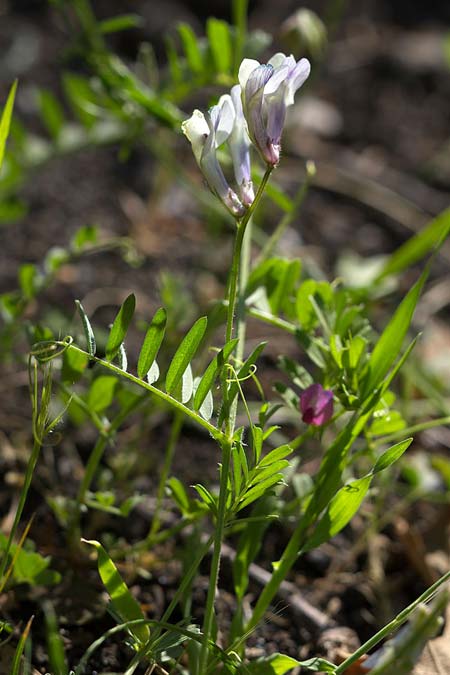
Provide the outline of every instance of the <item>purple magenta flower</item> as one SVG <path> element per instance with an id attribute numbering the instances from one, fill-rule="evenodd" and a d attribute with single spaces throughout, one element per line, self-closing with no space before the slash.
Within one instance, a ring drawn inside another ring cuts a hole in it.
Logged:
<path id="1" fill-rule="evenodd" d="M 302 418 L 305 423 L 316 426 L 320 426 L 329 421 L 333 414 L 333 391 L 323 389 L 322 385 L 318 383 L 314 383 L 302 392 L 300 399 L 300 410 L 302 414 Z"/>
<path id="2" fill-rule="evenodd" d="M 228 184 L 217 158 L 217 148 L 228 140 L 232 132 L 236 115 L 230 95 L 224 95 L 219 100 L 218 104 L 214 106 L 205 114 L 198 110 L 194 110 L 192 116 L 182 124 L 182 130 L 191 143 L 193 152 L 199 166 L 212 192 L 219 198 L 234 217 L 240 218 L 244 215 L 246 208 L 236 193 Z"/>
<path id="3" fill-rule="evenodd" d="M 275 166 L 279 163 L 281 144 L 281 137 L 285 121 L 287 107 L 294 103 L 294 95 L 310 74 L 310 62 L 304 58 L 297 62 L 292 55 L 286 56 L 281 53 L 277 53 L 269 60 L 268 64 L 261 64 L 253 59 L 243 59 L 239 71 L 239 80 L 242 91 L 243 112 L 247 122 L 249 135 L 267 165 Z"/>

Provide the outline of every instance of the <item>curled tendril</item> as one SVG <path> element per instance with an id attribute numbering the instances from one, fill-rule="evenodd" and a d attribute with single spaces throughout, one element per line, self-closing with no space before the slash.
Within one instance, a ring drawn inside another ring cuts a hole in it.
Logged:
<path id="1" fill-rule="evenodd" d="M 38 363 L 43 364 L 49 362 L 62 355 L 73 342 L 72 336 L 66 336 L 63 340 L 59 341 L 53 340 L 46 340 L 34 344 L 30 352 L 30 356 L 35 358 Z"/>
<path id="2" fill-rule="evenodd" d="M 59 341 L 48 340 L 34 344 L 30 353 L 28 362 L 30 395 L 32 404 L 32 420 L 33 434 L 36 441 L 41 445 L 45 442 L 51 445 L 56 445 L 60 439 L 60 434 L 55 432 L 55 428 L 60 422 L 68 408 L 72 399 L 70 398 L 63 410 L 52 420 L 50 416 L 50 405 L 52 393 L 52 362 L 54 358 L 61 356 L 72 343 L 74 339 L 70 336 L 66 336 L 63 340 Z M 41 386 L 38 381 L 38 367 L 42 368 L 43 376 Z"/>
<path id="3" fill-rule="evenodd" d="M 257 370 L 256 364 L 252 364 L 247 375 L 240 377 L 239 376 L 233 365 L 228 363 L 227 368 L 230 372 L 232 376 L 226 379 L 227 384 L 238 383 L 243 382 L 249 379 L 253 379 L 255 377 Z"/>

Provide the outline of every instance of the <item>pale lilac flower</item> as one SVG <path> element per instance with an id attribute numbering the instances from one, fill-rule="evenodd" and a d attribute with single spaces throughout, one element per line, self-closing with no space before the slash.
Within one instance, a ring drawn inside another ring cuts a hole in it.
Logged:
<path id="1" fill-rule="evenodd" d="M 316 426 L 320 426 L 329 421 L 333 414 L 333 391 L 323 389 L 322 385 L 318 383 L 314 383 L 302 392 L 300 399 L 300 410 L 302 414 L 302 418 L 305 423 Z"/>
<path id="2" fill-rule="evenodd" d="M 194 110 L 192 116 L 182 124 L 182 130 L 191 143 L 193 152 L 199 166 L 211 190 L 223 203 L 236 219 L 242 217 L 246 209 L 234 190 L 228 184 L 217 158 L 217 148 L 228 140 L 233 129 L 235 118 L 235 112 L 230 95 L 224 95 L 219 100 L 218 104 L 214 106 L 205 114 L 198 110 Z"/>
<path id="3" fill-rule="evenodd" d="M 287 107 L 294 103 L 294 95 L 310 74 L 310 62 L 304 58 L 297 62 L 292 55 L 286 56 L 281 53 L 276 53 L 267 64 L 261 64 L 257 61 L 252 59 L 243 59 L 239 71 L 239 80 L 242 91 L 243 112 L 248 126 L 248 131 L 251 139 L 256 146 L 265 162 L 271 166 L 277 165 L 280 157 L 281 137 L 285 121 Z"/>
<path id="4" fill-rule="evenodd" d="M 255 196 L 251 179 L 250 156 L 250 139 L 248 135 L 247 128 L 243 112 L 241 96 L 241 89 L 240 85 L 235 85 L 230 92 L 235 114 L 235 118 L 233 128 L 228 141 L 233 163 L 235 176 L 238 187 L 240 197 L 244 205 L 248 207 L 253 203 Z"/>

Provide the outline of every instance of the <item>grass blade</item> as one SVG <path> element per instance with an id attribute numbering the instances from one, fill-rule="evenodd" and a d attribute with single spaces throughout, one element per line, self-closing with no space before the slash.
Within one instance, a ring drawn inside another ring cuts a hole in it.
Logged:
<path id="1" fill-rule="evenodd" d="M 428 275 L 428 265 L 417 282 L 411 289 L 401 303 L 390 321 L 380 337 L 372 353 L 369 361 L 366 379 L 364 385 L 363 398 L 366 398 L 380 384 L 387 373 L 398 356 L 403 344 L 404 339 L 410 326 L 414 312 L 419 299 L 422 288 Z"/>
<path id="2" fill-rule="evenodd" d="M 206 31 L 213 59 L 215 67 L 218 73 L 229 73 L 232 67 L 232 47 L 230 31 L 228 24 L 224 21 L 212 17 L 207 20 Z"/>
<path id="3" fill-rule="evenodd" d="M 16 79 L 10 90 L 0 121 L 0 169 L 3 162 L 6 143 L 9 133 L 16 91 L 17 87 L 17 81 Z"/>
<path id="4" fill-rule="evenodd" d="M 32 616 L 29 620 L 21 636 L 15 652 L 14 658 L 11 667 L 10 675 L 20 675 L 21 667 L 21 661 L 27 639 L 30 631 L 34 616 Z"/>
<path id="5" fill-rule="evenodd" d="M 392 254 L 386 262 L 377 280 L 378 281 L 391 274 L 397 274 L 408 268 L 420 260 L 431 251 L 443 239 L 447 236 L 450 230 L 450 209 L 446 209 L 429 223 L 419 232 L 409 239 Z"/>
<path id="6" fill-rule="evenodd" d="M 121 618 L 125 621 L 131 621 L 139 619 L 146 619 L 139 604 L 132 595 L 122 578 L 115 565 L 103 547 L 98 541 L 81 539 L 83 542 L 95 547 L 97 551 L 98 559 L 98 570 L 102 581 L 111 599 L 112 605 Z M 137 625 L 135 626 L 130 626 L 130 632 L 139 643 L 145 643 L 149 639 L 150 633 L 149 629 L 147 625 Z"/>

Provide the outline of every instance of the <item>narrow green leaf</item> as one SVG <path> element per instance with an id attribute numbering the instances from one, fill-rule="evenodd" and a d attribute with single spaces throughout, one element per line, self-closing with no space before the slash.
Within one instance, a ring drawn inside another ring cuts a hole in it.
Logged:
<path id="1" fill-rule="evenodd" d="M 86 341 L 87 345 L 87 349 L 90 356 L 95 356 L 96 352 L 96 343 L 95 336 L 88 318 L 80 301 L 75 299 L 75 303 L 82 321 Z"/>
<path id="2" fill-rule="evenodd" d="M 98 541 L 81 539 L 83 542 L 96 547 L 98 558 L 98 570 L 102 581 L 106 589 L 110 596 L 113 607 L 123 621 L 132 621 L 142 619 L 146 619 L 139 604 L 132 595 L 122 578 L 115 565 L 103 547 Z M 139 643 L 145 643 L 149 640 L 150 632 L 147 625 L 131 625 L 128 630 Z"/>
<path id="3" fill-rule="evenodd" d="M 172 360 L 167 373 L 166 380 L 166 390 L 169 395 L 180 381 L 188 365 L 194 356 L 199 346 L 205 332 L 207 324 L 207 317 L 200 317 L 185 336 L 178 348 Z"/>
<path id="4" fill-rule="evenodd" d="M 185 489 L 183 485 L 179 479 L 173 477 L 168 480 L 167 484 L 171 492 L 173 498 L 179 507 L 183 514 L 189 511 L 190 503 Z"/>
<path id="5" fill-rule="evenodd" d="M 6 143 L 9 133 L 12 116 L 15 97 L 17 86 L 17 79 L 11 88 L 4 108 L 2 114 L 0 122 L 0 168 L 1 168 L 3 161 Z"/>
<path id="6" fill-rule="evenodd" d="M 115 358 L 125 337 L 134 314 L 135 308 L 135 298 L 134 294 L 130 294 L 123 303 L 113 323 L 106 345 L 105 352 L 106 360 L 111 361 Z"/>
<path id="7" fill-rule="evenodd" d="M 201 499 L 208 507 L 212 512 L 213 514 L 217 515 L 217 506 L 213 496 L 205 487 L 200 484 L 193 485 L 193 487 L 196 491 Z"/>
<path id="8" fill-rule="evenodd" d="M 277 272 L 277 278 L 275 287 L 269 295 L 269 301 L 272 314 L 279 315 L 280 311 L 285 311 L 291 295 L 297 282 L 301 269 L 301 264 L 299 260 L 287 261 L 283 260 L 278 267 Z"/>
<path id="9" fill-rule="evenodd" d="M 27 623 L 16 648 L 12 664 L 11 665 L 10 675 L 19 675 L 21 671 L 22 660 L 22 656 L 24 651 L 26 642 L 30 631 L 34 616 L 32 616 Z"/>
<path id="10" fill-rule="evenodd" d="M 188 64 L 192 71 L 192 72 L 197 74 L 203 72 L 203 62 L 202 55 L 199 48 L 197 38 L 191 27 L 185 23 L 180 23 L 178 26 L 178 31 L 181 39 Z"/>
<path id="11" fill-rule="evenodd" d="M 412 237 L 401 246 L 389 257 L 379 275 L 377 281 L 391 274 L 398 274 L 420 260 L 433 250 L 436 245 L 449 234 L 450 228 L 450 209 L 446 209 L 423 228 L 422 230 Z"/>
<path id="12" fill-rule="evenodd" d="M 45 618 L 46 622 L 47 641 L 49 664 L 53 675 L 68 675 L 69 672 L 65 654 L 64 644 L 61 636 L 59 632 L 57 618 L 53 606 L 49 603 L 44 605 Z"/>
<path id="13" fill-rule="evenodd" d="M 19 282 L 22 292 L 26 299 L 32 299 L 36 294 L 39 279 L 38 272 L 36 265 L 29 263 L 25 263 L 20 266 L 18 274 Z"/>
<path id="14" fill-rule="evenodd" d="M 229 25 L 224 21 L 212 17 L 207 20 L 206 27 L 206 31 L 216 71 L 220 73 L 229 73 L 232 67 L 232 44 Z"/>
<path id="15" fill-rule="evenodd" d="M 239 504 L 239 510 L 241 510 L 253 502 L 266 492 L 272 487 L 280 482 L 283 478 L 283 474 L 276 474 L 268 477 L 246 492 Z"/>
<path id="16" fill-rule="evenodd" d="M 77 252 L 81 252 L 90 246 L 96 244 L 98 241 L 98 228 L 93 225 L 84 225 L 77 230 L 73 236 L 70 241 L 70 248 Z"/>
<path id="17" fill-rule="evenodd" d="M 150 325 L 148 329 L 139 355 L 137 368 L 138 376 L 143 379 L 146 376 L 155 360 L 164 337 L 167 319 L 166 309 L 160 307 L 154 315 Z"/>
<path id="18" fill-rule="evenodd" d="M 183 77 L 181 64 L 173 41 L 170 36 L 166 36 L 165 41 L 167 59 L 172 80 L 174 84 L 178 84 L 182 81 Z"/>
<path id="19" fill-rule="evenodd" d="M 345 527 L 357 512 L 370 486 L 373 475 L 369 474 L 346 485 L 339 490 L 333 498 L 328 506 L 325 513 L 320 520 L 313 534 L 308 540 L 303 550 L 309 550 L 314 549 L 334 536 Z"/>
<path id="20" fill-rule="evenodd" d="M 283 459 L 292 453 L 292 449 L 289 445 L 285 444 L 269 452 L 261 461 L 259 465 L 260 467 L 268 466 L 281 459 Z"/>
<path id="21" fill-rule="evenodd" d="M 380 337 L 369 359 L 368 366 L 367 375 L 365 379 L 363 397 L 370 395 L 373 391 L 382 381 L 401 351 L 402 345 L 412 320 L 413 315 L 429 270 L 427 266 L 417 282 L 410 290 L 397 309 L 392 318 Z"/>
<path id="22" fill-rule="evenodd" d="M 118 32 L 123 30 L 137 28 L 143 24 L 143 18 L 136 14 L 124 14 L 99 22 L 98 25 L 99 30 L 104 34 L 108 34 Z"/>
<path id="23" fill-rule="evenodd" d="M 97 120 L 102 110 L 97 106 L 96 96 L 91 87 L 88 79 L 74 73 L 64 73 L 62 82 L 66 96 L 72 107 L 74 113 L 83 126 L 90 129 Z"/>
<path id="24" fill-rule="evenodd" d="M 42 89 L 38 93 L 38 101 L 41 117 L 44 124 L 52 139 L 58 139 L 64 124 L 64 113 L 61 105 L 52 92 Z"/>
<path id="25" fill-rule="evenodd" d="M 250 472 L 249 481 L 249 485 L 251 486 L 262 483 L 266 478 L 272 475 L 285 469 L 289 464 L 289 460 L 283 459 L 285 460 L 279 460 L 268 466 L 264 467 L 259 466 L 254 469 Z"/>
<path id="26" fill-rule="evenodd" d="M 387 468 L 397 461 L 403 454 L 411 444 L 414 438 L 409 438 L 392 446 L 381 455 L 377 460 L 375 466 L 373 470 L 373 474 L 380 472 Z"/>
<path id="27" fill-rule="evenodd" d="M 238 338 L 229 341 L 217 355 L 212 359 L 200 381 L 195 394 L 193 406 L 195 410 L 199 410 L 208 392 L 212 387 L 215 380 L 219 375 L 224 365 L 226 364 L 229 357 L 239 342 Z"/>

